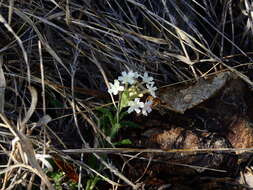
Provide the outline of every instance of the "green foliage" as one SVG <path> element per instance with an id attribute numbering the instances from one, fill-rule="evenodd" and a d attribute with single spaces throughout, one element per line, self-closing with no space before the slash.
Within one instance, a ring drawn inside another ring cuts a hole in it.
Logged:
<path id="1" fill-rule="evenodd" d="M 117 123 L 117 119 L 113 113 L 114 111 L 109 108 L 99 108 L 96 110 L 102 113 L 100 117 L 100 124 L 102 129 L 106 136 L 109 136 L 110 138 L 114 138 L 117 132 L 120 128 L 121 127 L 119 123 Z"/>
<path id="2" fill-rule="evenodd" d="M 88 179 L 86 183 L 85 190 L 93 190 L 98 182 L 99 182 L 100 178 L 97 176 L 94 177 L 89 179 Z"/>
<path id="3" fill-rule="evenodd" d="M 129 105 L 128 104 L 128 103 L 130 99 L 129 94 L 129 92 L 127 91 L 123 91 L 123 93 L 121 93 L 120 105 L 119 109 L 121 110 Z"/>
<path id="4" fill-rule="evenodd" d="M 55 108 L 63 108 L 64 107 L 63 103 L 60 102 L 55 96 L 56 95 L 48 94 L 47 95 L 49 105 Z"/>
<path id="5" fill-rule="evenodd" d="M 135 128 L 139 128 L 139 125 L 131 121 L 122 121 L 121 124 L 122 126 L 127 127 Z"/>
<path id="6" fill-rule="evenodd" d="M 112 110 L 109 109 L 111 108 L 98 108 L 97 111 L 101 112 L 100 117 L 100 124 L 102 129 L 106 136 L 108 136 L 112 138 L 115 136 L 118 127 L 117 122 Z"/>
<path id="7" fill-rule="evenodd" d="M 113 143 L 113 145 L 116 145 L 114 146 L 119 145 L 128 145 L 132 144 L 132 143 L 130 139 L 123 139 L 123 140 Z"/>
<path id="8" fill-rule="evenodd" d="M 117 116 L 115 108 L 97 108 L 97 111 L 100 112 L 100 116 L 99 114 L 100 120 L 100 125 L 102 129 L 106 136 L 110 137 L 112 139 L 116 137 L 117 133 L 123 126 L 126 127 L 138 127 L 138 125 L 133 122 L 129 121 L 124 121 L 123 118 L 129 114 L 125 111 L 121 111 L 119 114 L 119 116 Z M 120 142 L 115 142 L 115 144 L 131 144 L 131 141 L 126 139 L 124 139 Z"/>
<path id="9" fill-rule="evenodd" d="M 62 181 L 65 175 L 64 172 L 60 172 L 56 171 L 58 172 L 48 172 L 48 176 L 51 178 L 52 178 L 54 186 L 56 190 L 62 190 Z"/>
<path id="10" fill-rule="evenodd" d="M 65 173 L 61 171 L 57 171 L 53 172 L 47 172 L 47 175 L 52 179 L 53 183 L 54 186 L 56 190 L 62 190 L 66 188 L 63 188 L 63 183 L 67 186 L 69 190 L 74 190 L 78 189 L 78 184 L 69 179 L 67 179 Z"/>

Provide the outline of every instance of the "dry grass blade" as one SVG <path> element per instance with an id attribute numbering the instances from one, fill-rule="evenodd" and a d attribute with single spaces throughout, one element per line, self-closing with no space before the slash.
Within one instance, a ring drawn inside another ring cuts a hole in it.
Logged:
<path id="1" fill-rule="evenodd" d="M 32 144 L 29 138 L 25 136 L 25 134 L 21 131 L 23 130 L 19 130 L 14 126 L 12 124 L 4 114 L 5 113 L 1 113 L 0 116 L 6 126 L 10 130 L 20 143 L 22 150 L 19 150 L 25 153 L 30 165 L 35 169 L 41 178 L 42 180 L 47 186 L 50 190 L 53 190 L 54 188 L 50 182 L 49 181 L 46 175 L 38 163 L 36 159 L 34 149 Z M 32 101 L 31 106 L 28 111 L 25 117 L 22 121 L 21 124 L 21 128 L 24 129 L 27 122 L 29 120 L 35 109 L 37 101 L 37 94 L 36 90 L 32 87 L 29 87 L 30 92 L 32 97 Z"/>
<path id="2" fill-rule="evenodd" d="M 183 34 L 185 33 L 181 32 L 183 31 L 178 29 L 176 31 L 179 37 L 179 40 L 183 50 L 184 54 L 185 54 L 186 62 L 190 67 L 193 73 L 196 80 L 198 80 L 198 77 L 192 62 L 188 53 L 186 47 L 183 42 L 186 41 L 188 45 L 189 44 L 192 46 L 190 47 L 195 47 L 193 43 L 190 39 L 191 38 L 186 37 L 188 36 Z"/>
<path id="3" fill-rule="evenodd" d="M 38 41 L 39 54 L 40 62 L 41 78 L 42 92 L 43 106 L 43 110 L 45 116 L 46 113 L 46 107 L 45 92 L 45 82 L 44 71 L 43 60 L 42 56 L 41 43 L 42 42 Z"/>
<path id="4" fill-rule="evenodd" d="M 240 5 L 241 11 L 242 11 L 244 15 L 248 17 L 246 27 L 245 25 L 245 30 L 243 35 L 244 37 L 249 33 L 251 35 L 253 35 L 253 13 L 252 11 L 253 3 L 247 0 L 243 0 L 245 1 L 241 1 Z M 244 4 L 245 10 L 242 5 L 244 2 Z"/>
<path id="5" fill-rule="evenodd" d="M 2 170 L 0 170 L 0 175 L 8 172 L 16 168 L 24 168 L 28 169 L 32 172 L 39 176 L 40 175 L 38 171 L 32 167 L 28 165 L 24 164 L 14 164 L 16 165 L 12 165 L 7 168 L 6 168 Z"/>
<path id="6" fill-rule="evenodd" d="M 230 39 L 225 35 L 220 32 L 219 29 L 218 29 L 204 17 L 201 15 L 195 10 L 186 3 L 185 3 L 188 7 L 192 9 L 199 17 L 213 29 L 220 35 L 225 39 L 232 44 L 234 48 L 238 50 L 238 51 L 244 55 L 249 58 L 245 52 L 236 44 Z"/>
<path id="7" fill-rule="evenodd" d="M 3 25 L 4 23 L 4 25 L 8 31 L 10 31 L 17 41 L 22 51 L 23 55 L 27 68 L 27 76 L 28 84 L 30 84 L 31 79 L 30 66 L 28 62 L 28 58 L 27 53 L 23 45 L 23 43 L 21 39 L 19 37 L 13 30 L 11 26 L 7 23 L 4 17 L 0 14 L 0 21 Z"/>
<path id="8" fill-rule="evenodd" d="M 0 55 L 0 112 L 3 113 L 4 113 L 5 96 L 6 81 L 5 78 L 3 70 L 3 57 L 4 56 Z"/>
<path id="9" fill-rule="evenodd" d="M 47 51 L 51 54 L 53 58 L 59 62 L 66 71 L 66 72 L 70 74 L 68 69 L 67 68 L 64 64 L 60 57 L 57 54 L 46 41 L 43 36 L 38 29 L 35 24 L 35 23 L 31 22 L 33 21 L 23 13 L 20 11 L 16 9 L 14 9 L 14 12 L 18 15 L 25 21 L 31 25 L 37 34 L 41 42 L 45 47 Z"/>
<path id="10" fill-rule="evenodd" d="M 97 60 L 94 55 L 93 53 L 92 55 L 92 59 L 94 63 L 98 68 L 102 75 L 104 80 L 107 87 L 108 89 L 109 87 L 109 82 L 107 77 L 104 71 L 104 70 L 101 65 Z M 115 106 L 115 109 L 117 107 L 115 103 L 114 97 L 113 97 L 111 93 L 110 96 L 114 106 Z"/>
<path id="11" fill-rule="evenodd" d="M 49 0 L 56 5 L 56 6 L 60 8 L 60 6 L 56 1 L 52 0 Z"/>
<path id="12" fill-rule="evenodd" d="M 35 90 L 36 89 L 30 86 L 29 88 L 31 95 L 32 99 L 31 106 L 30 106 L 28 111 L 25 116 L 25 118 L 21 121 L 21 125 L 22 131 L 24 131 L 26 123 L 27 123 L 34 112 L 37 104 L 38 98 L 37 91 Z"/>
<path id="13" fill-rule="evenodd" d="M 70 23 L 70 18 L 71 20 L 70 13 L 70 7 L 69 3 L 70 5 L 69 0 L 66 0 L 66 14 L 65 18 L 66 20 L 66 24 L 69 25 Z"/>
<path id="14" fill-rule="evenodd" d="M 150 149 L 144 148 L 146 149 L 138 148 L 94 148 L 76 149 L 72 149 L 60 150 L 66 154 L 72 154 L 91 153 L 100 153 L 109 154 L 128 153 L 165 153 L 169 154 L 180 153 L 191 153 L 195 152 L 199 153 L 218 152 L 229 152 L 242 151 L 249 152 L 249 153 L 253 152 L 253 147 L 251 148 L 218 148 L 196 149 L 172 149 L 168 150 L 160 149 Z"/>
<path id="15" fill-rule="evenodd" d="M 2 112 L 0 115 L 0 117 L 9 129 L 16 137 L 20 142 L 22 149 L 22 150 L 26 155 L 31 166 L 33 168 L 38 172 L 35 173 L 38 173 L 42 180 L 47 186 L 50 190 L 54 190 L 54 188 L 48 179 L 48 178 L 38 163 L 35 156 L 34 149 L 31 142 L 30 141 L 24 134 L 11 124 L 11 123 Z"/>
<path id="16" fill-rule="evenodd" d="M 9 2 L 9 6 L 8 19 L 8 24 L 11 25 L 12 16 L 13 12 L 14 0 L 10 0 Z"/>

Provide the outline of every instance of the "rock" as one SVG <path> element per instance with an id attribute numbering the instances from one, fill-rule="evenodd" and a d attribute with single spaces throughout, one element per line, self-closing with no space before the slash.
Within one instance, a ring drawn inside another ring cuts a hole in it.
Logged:
<path id="1" fill-rule="evenodd" d="M 222 164 L 230 162 L 231 163 L 237 163 L 229 161 L 237 158 L 235 156 L 232 152 L 230 155 L 219 152 L 213 152 L 207 151 L 199 152 L 193 151 L 199 149 L 206 149 L 231 148 L 231 144 L 223 137 L 220 136 L 215 133 L 205 132 L 196 132 L 179 127 L 172 127 L 171 129 L 156 133 L 147 138 L 145 142 L 143 142 L 144 146 L 148 148 L 154 148 L 166 150 L 171 150 L 180 149 L 174 153 L 162 153 L 153 155 L 153 159 L 158 159 L 164 161 L 183 164 L 195 166 L 198 171 L 203 171 L 207 168 L 215 168 L 217 169 L 223 167 Z M 230 165 L 226 167 L 234 167 Z"/>
<path id="2" fill-rule="evenodd" d="M 233 121 L 228 128 L 228 132 L 226 136 L 226 137 L 229 141 L 232 144 L 233 148 L 252 148 L 253 146 L 253 126 L 251 122 L 249 122 L 249 120 L 242 118 L 240 118 Z M 245 151 L 237 151 L 237 153 L 241 153 Z"/>

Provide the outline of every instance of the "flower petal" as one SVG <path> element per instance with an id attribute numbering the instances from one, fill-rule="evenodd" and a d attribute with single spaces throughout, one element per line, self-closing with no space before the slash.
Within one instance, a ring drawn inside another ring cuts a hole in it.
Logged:
<path id="1" fill-rule="evenodd" d="M 114 80 L 114 84 L 110 83 L 109 84 L 110 88 L 109 86 L 108 92 L 111 94 L 116 95 L 120 92 L 118 91 L 123 91 L 124 90 L 124 86 L 120 86 L 120 82 L 118 80 Z"/>

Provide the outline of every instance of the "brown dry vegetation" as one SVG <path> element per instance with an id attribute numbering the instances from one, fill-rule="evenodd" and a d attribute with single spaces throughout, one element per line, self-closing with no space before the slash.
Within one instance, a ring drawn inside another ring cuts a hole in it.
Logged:
<path id="1" fill-rule="evenodd" d="M 236 178 L 245 167 L 251 166 L 252 156 L 247 154 L 247 159 L 234 158 L 237 148 L 251 148 L 253 135 L 251 126 L 252 118 L 252 68 L 253 40 L 252 4 L 250 0 L 221 1 L 215 0 L 200 1 L 166 0 L 28 0 L 1 0 L 0 5 L 0 127 L 0 189 L 93 189 L 92 182 L 97 189 L 190 189 L 197 184 L 196 189 L 237 189 L 248 188 L 247 184 L 240 185 Z M 217 95 L 199 107 L 182 115 L 166 110 L 161 113 L 156 111 L 146 118 L 133 115 L 127 116 L 126 120 L 138 123 L 139 128 L 122 128 L 115 139 L 108 138 L 101 128 L 100 115 L 95 111 L 97 107 L 107 107 L 111 100 L 107 92 L 108 82 L 113 81 L 123 71 L 129 69 L 143 73 L 147 71 L 154 77 L 159 88 L 170 85 L 186 84 L 213 77 L 222 72 L 230 72 L 241 84 L 233 90 L 231 86 L 223 87 Z M 134 144 L 115 147 L 113 142 L 129 137 Z M 176 149 L 187 149 L 186 154 L 193 154 L 193 157 L 180 160 L 175 160 L 186 153 Z M 217 158 L 221 163 L 227 161 L 227 166 L 218 166 L 207 159 Z M 195 157 L 197 149 L 205 149 L 198 152 L 205 156 L 199 165 L 200 159 Z M 63 171 L 66 175 L 56 183 L 54 174 L 59 174 Z M 48 172 L 45 166 L 45 158 L 53 167 L 53 172 Z M 208 119 L 212 124 L 203 130 L 202 125 Z M 224 160 L 228 153 L 233 155 L 233 159 Z M 177 140 L 181 133 L 186 135 L 184 139 Z M 208 142 L 225 143 L 214 145 Z M 201 133 L 195 133 L 198 126 Z M 218 141 L 212 139 L 218 135 Z M 247 149 L 245 153 L 250 153 L 251 149 Z M 150 140 L 143 140 L 143 135 Z M 184 143 L 177 146 L 175 142 Z M 212 148 L 217 149 L 210 153 Z"/>

